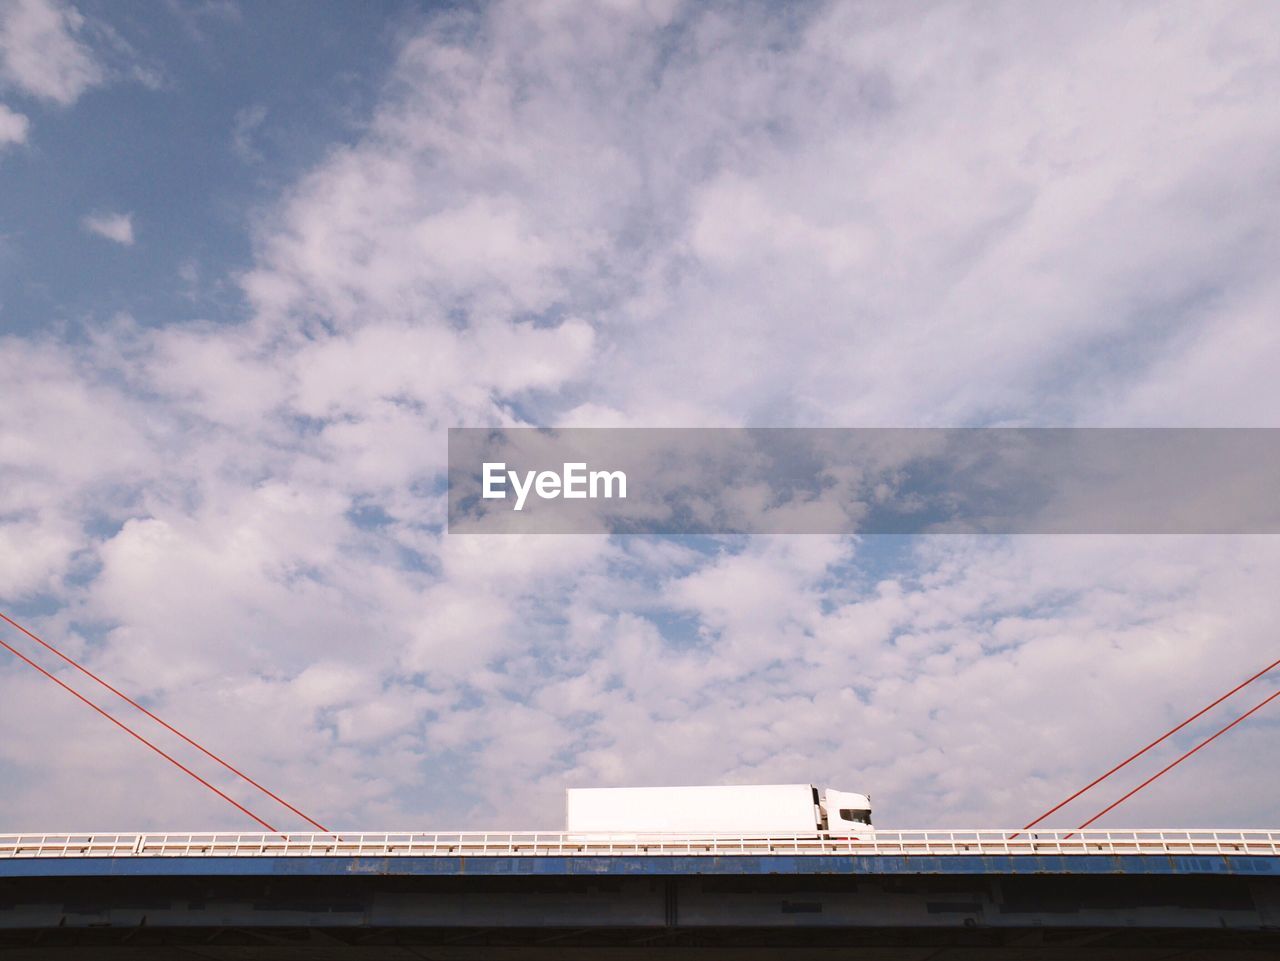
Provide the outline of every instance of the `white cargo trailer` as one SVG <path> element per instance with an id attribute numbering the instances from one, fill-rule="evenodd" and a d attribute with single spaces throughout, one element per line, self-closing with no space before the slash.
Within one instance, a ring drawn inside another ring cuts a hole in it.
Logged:
<path id="1" fill-rule="evenodd" d="M 870 798 L 865 795 L 828 789 L 822 791 L 810 784 L 567 789 L 567 832 L 576 835 L 621 835 L 644 834 L 769 837 L 822 836 L 854 837 L 872 832 Z"/>

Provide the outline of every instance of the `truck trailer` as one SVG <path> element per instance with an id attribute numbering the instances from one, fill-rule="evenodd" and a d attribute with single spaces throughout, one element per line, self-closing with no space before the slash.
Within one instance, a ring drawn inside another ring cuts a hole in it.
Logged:
<path id="1" fill-rule="evenodd" d="M 566 791 L 566 831 L 575 836 L 656 834 L 684 836 L 781 837 L 803 836 L 855 837 L 872 833 L 870 797 L 866 795 L 829 789 L 821 790 L 810 784 L 780 784 L 776 785 L 599 788 L 571 788 Z"/>

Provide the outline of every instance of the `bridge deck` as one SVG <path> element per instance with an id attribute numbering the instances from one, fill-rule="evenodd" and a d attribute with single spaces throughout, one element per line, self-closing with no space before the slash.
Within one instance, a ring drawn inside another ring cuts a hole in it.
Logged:
<path id="1" fill-rule="evenodd" d="M 577 836 L 561 833 L 355 833 L 276 835 L 270 834 L 110 834 L 0 835 L 0 877 L 236 875 L 332 875 L 507 876 L 836 874 L 1199 874 L 1280 876 L 1280 833 L 1267 831 L 1113 831 L 1016 833 L 1015 831 L 884 831 L 866 839 L 657 836 Z"/>
<path id="2" fill-rule="evenodd" d="M 198 876 L 295 877 L 413 876 L 422 877 L 527 877 L 657 876 L 978 875 L 991 876 L 1050 875 L 1208 875 L 1280 878 L 1280 857 L 1249 855 L 803 855 L 733 856 L 703 854 L 670 856 L 550 857 L 427 857 L 405 856 L 383 857 L 224 857 L 190 856 L 155 858 L 119 857 L 12 858 L 0 861 L 0 877 L 193 877 Z"/>
<path id="3" fill-rule="evenodd" d="M 1280 856 L 1280 830 L 1236 830 L 1020 831 L 1004 829 L 879 831 L 865 838 L 819 838 L 799 835 L 771 837 L 642 834 L 578 835 L 559 832 L 356 832 L 271 834 L 267 833 L 105 833 L 0 835 L 0 860 L 35 858 L 268 857 L 413 858 L 543 858 L 715 856 L 1052 856 Z"/>
<path id="4" fill-rule="evenodd" d="M 1063 961 L 1086 954 L 1101 961 L 1141 961 L 1176 956 L 1181 961 L 1280 957 L 1280 859 L 1274 832 L 1092 832 L 1072 837 L 1052 832 L 1010 839 L 1011 832 L 879 832 L 874 840 L 711 838 L 581 838 L 560 834 L 136 835 L 48 835 L 0 837 L 0 955 L 44 959 L 204 957 L 218 961 L 383 960 L 430 956 L 465 961 L 751 958 L 761 961 L 827 961 L 863 950 L 890 961 L 948 957 L 1006 957 L 1026 961 Z"/>

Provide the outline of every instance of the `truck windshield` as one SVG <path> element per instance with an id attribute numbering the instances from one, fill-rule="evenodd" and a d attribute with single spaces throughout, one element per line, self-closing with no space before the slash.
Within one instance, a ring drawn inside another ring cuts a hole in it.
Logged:
<path id="1" fill-rule="evenodd" d="M 842 820 L 859 822 L 871 825 L 871 811 L 868 809 L 839 809 L 839 815 Z"/>

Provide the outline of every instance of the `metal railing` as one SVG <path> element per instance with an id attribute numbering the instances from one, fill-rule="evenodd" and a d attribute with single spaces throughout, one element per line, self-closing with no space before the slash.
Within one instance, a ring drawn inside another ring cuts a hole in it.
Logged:
<path id="1" fill-rule="evenodd" d="M 993 855 L 1280 855 L 1280 830 L 1112 830 L 1019 832 L 1008 830 L 927 830 L 881 831 L 859 839 L 794 835 L 770 837 L 647 834 L 578 834 L 559 832 L 353 832 L 280 834 L 182 833 L 0 834 L 0 858 L 171 857 L 418 857 L 651 856 L 890 855 L 931 856 Z"/>

